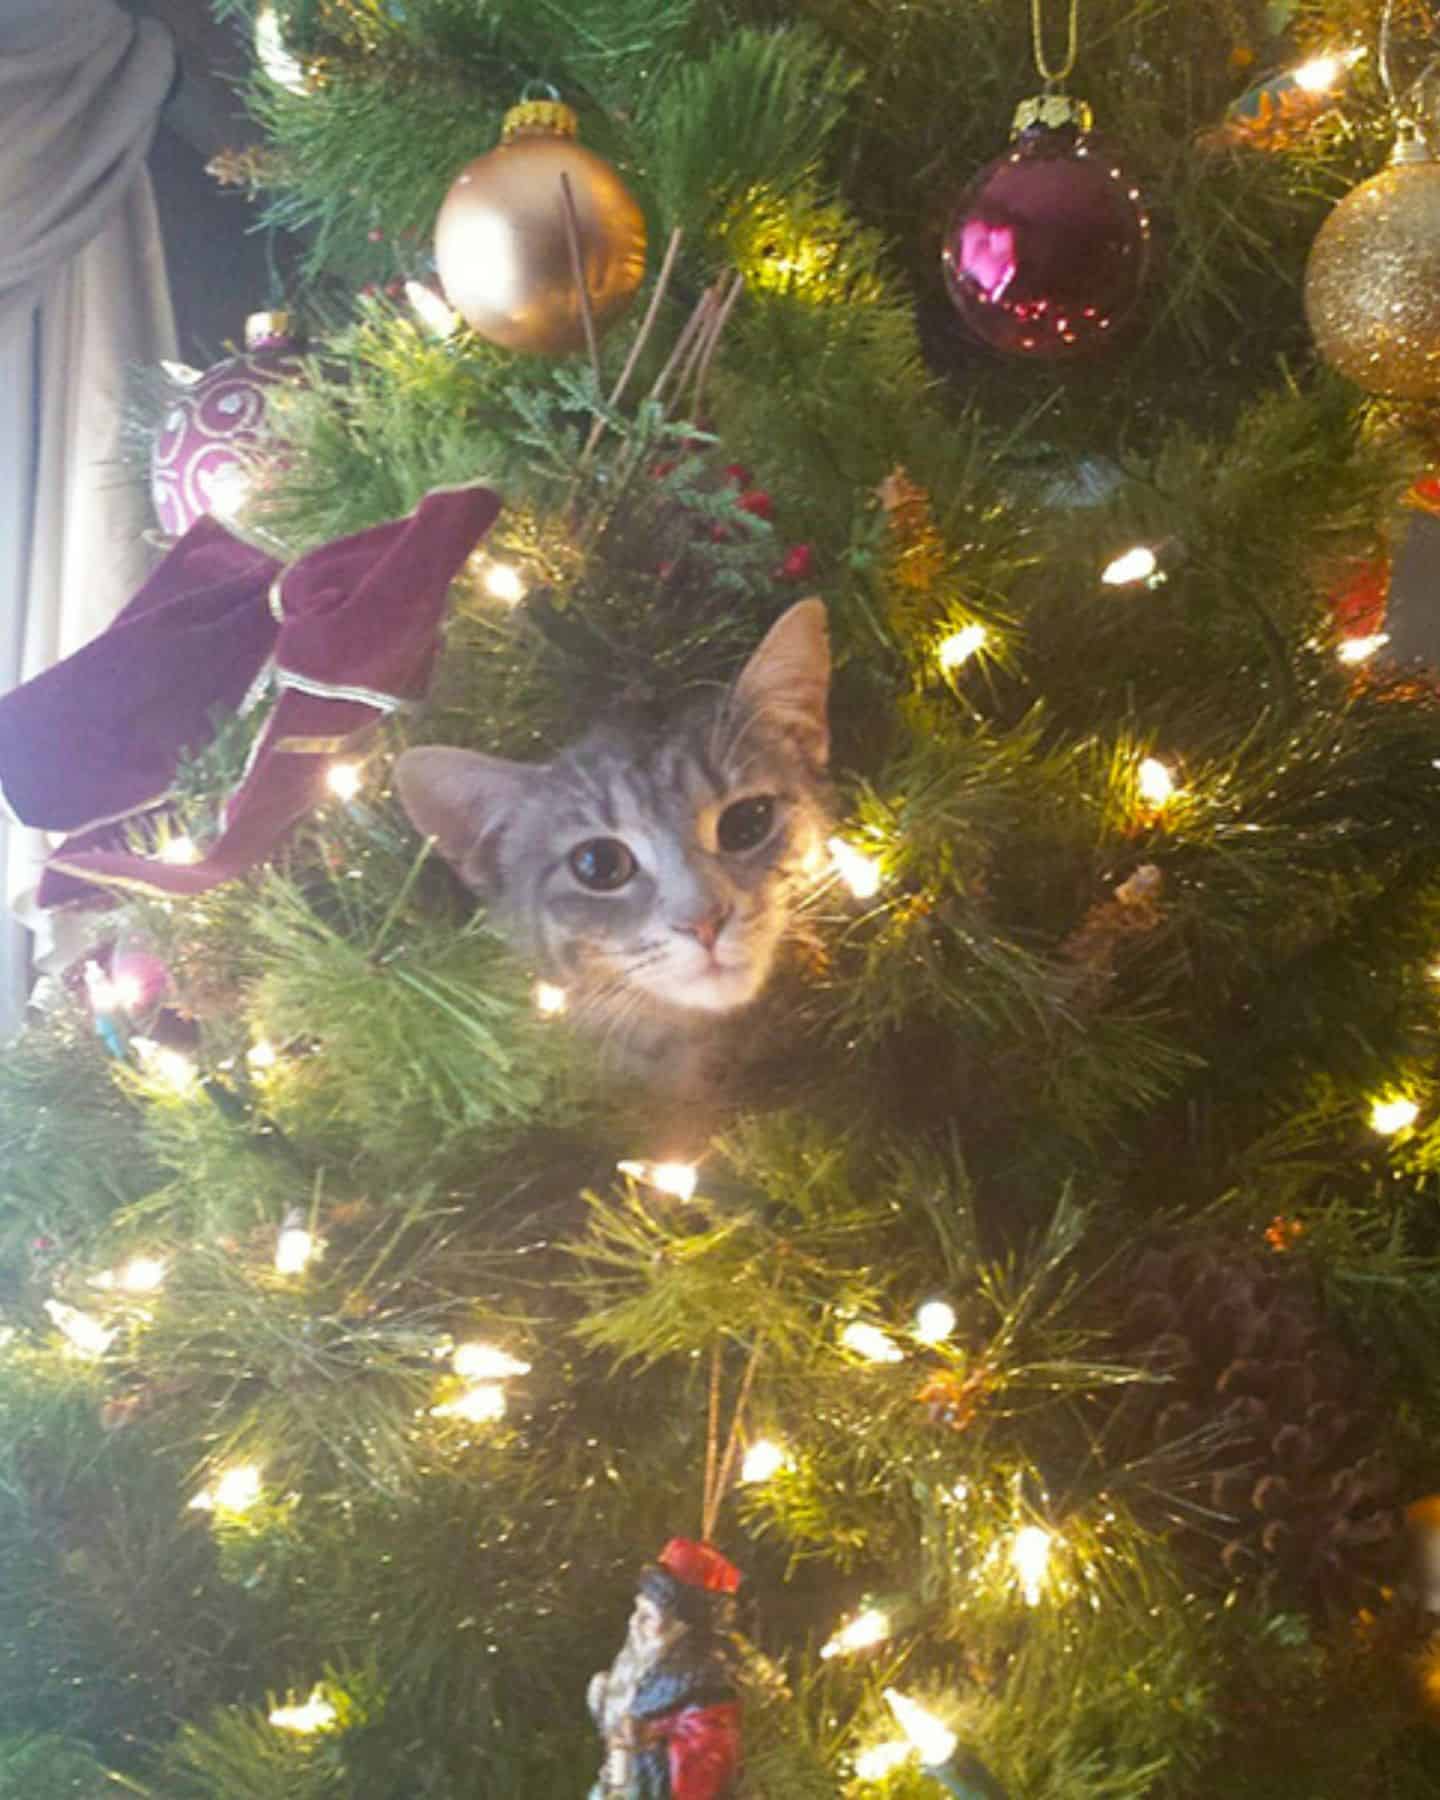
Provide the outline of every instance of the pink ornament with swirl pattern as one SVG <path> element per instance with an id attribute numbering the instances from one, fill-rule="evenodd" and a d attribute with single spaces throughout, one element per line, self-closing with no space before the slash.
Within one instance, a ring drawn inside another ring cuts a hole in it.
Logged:
<path id="1" fill-rule="evenodd" d="M 151 497 L 160 527 L 168 537 L 179 538 L 200 518 L 211 513 L 228 523 L 240 512 L 252 488 L 252 454 L 262 435 L 270 388 L 278 382 L 297 380 L 301 370 L 282 314 L 255 314 L 246 323 L 246 353 L 225 359 L 192 378 L 180 377 L 183 384 L 156 431 L 151 456 Z"/>

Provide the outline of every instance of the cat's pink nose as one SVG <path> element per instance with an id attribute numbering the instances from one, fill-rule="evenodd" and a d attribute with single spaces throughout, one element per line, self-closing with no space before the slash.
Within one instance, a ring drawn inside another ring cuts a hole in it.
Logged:
<path id="1" fill-rule="evenodd" d="M 694 936 L 705 950 L 713 951 L 719 936 L 729 919 L 733 909 L 727 906 L 717 905 L 696 921 L 675 927 L 679 931 Z"/>

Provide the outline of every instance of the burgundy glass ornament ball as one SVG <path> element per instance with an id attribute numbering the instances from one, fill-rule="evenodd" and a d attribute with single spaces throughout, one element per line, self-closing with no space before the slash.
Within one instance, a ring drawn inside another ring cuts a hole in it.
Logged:
<path id="1" fill-rule="evenodd" d="M 965 191 L 946 229 L 942 262 L 950 298 L 970 331 L 987 345 L 1006 354 L 1035 359 L 1077 358 L 1102 349 L 1136 308 L 1151 261 L 1151 222 L 1142 194 L 1105 140 L 1070 123 L 1054 128 L 1039 124 L 1023 131 L 1004 154 L 986 166 Z"/>
<path id="2" fill-rule="evenodd" d="M 250 459 L 263 434 L 270 390 L 276 383 L 297 381 L 303 372 L 286 314 L 256 313 L 246 319 L 246 353 L 223 359 L 205 371 L 171 370 L 177 389 L 153 439 L 150 471 L 152 503 L 161 529 L 168 538 L 180 538 L 200 517 L 212 513 L 228 524 L 241 510 L 252 489 Z"/>

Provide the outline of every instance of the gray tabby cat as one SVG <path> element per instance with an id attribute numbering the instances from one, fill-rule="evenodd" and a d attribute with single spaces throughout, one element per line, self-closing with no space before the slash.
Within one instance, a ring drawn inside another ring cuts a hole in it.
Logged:
<path id="1" fill-rule="evenodd" d="M 490 908 L 490 916 L 547 980 L 563 987 L 578 1023 L 604 1037 L 630 1067 L 648 1062 L 665 1086 L 692 1086 L 703 1060 L 696 1049 L 717 1016 L 745 1007 L 761 994 L 821 858 L 826 824 L 824 785 L 830 659 L 824 603 L 812 598 L 794 605 L 773 626 L 730 688 L 704 696 L 658 727 L 616 713 L 546 764 L 528 765 L 452 748 L 413 749 L 397 760 L 395 785 L 410 819 Z"/>

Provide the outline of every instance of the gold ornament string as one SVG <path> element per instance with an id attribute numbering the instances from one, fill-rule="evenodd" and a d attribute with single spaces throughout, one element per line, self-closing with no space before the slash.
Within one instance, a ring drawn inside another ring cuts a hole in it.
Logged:
<path id="1" fill-rule="evenodd" d="M 1403 99 L 1399 91 L 1396 75 L 1394 49 L 1395 0 L 1385 0 L 1378 31 L 1377 59 L 1382 86 L 1397 124 L 1411 124 L 1417 112 L 1423 113 L 1425 109 L 1425 88 L 1440 67 L 1440 56 L 1432 55 L 1418 75 L 1405 87 Z"/>
<path id="2" fill-rule="evenodd" d="M 1392 40 L 1394 0 L 1386 0 L 1379 27 L 1378 50 L 1378 60 L 1381 79 L 1392 112 L 1398 112 L 1398 104 L 1395 90 L 1392 60 Z"/>
<path id="3" fill-rule="evenodd" d="M 1070 0 L 1067 27 L 1067 41 L 1063 63 L 1057 70 L 1049 65 L 1046 50 L 1043 12 L 1044 0 L 1031 0 L 1032 45 L 1036 68 L 1047 88 L 1063 83 L 1073 71 L 1078 56 L 1078 20 L 1079 0 Z"/>
<path id="4" fill-rule="evenodd" d="M 758 1338 L 752 1347 L 740 1385 L 723 1454 L 719 1451 L 719 1425 L 722 1347 L 718 1341 L 712 1349 L 705 1482 L 702 1504 L 701 1539 L 707 1542 L 711 1541 L 725 1492 L 731 1481 L 739 1448 L 742 1424 L 760 1357 L 761 1342 Z"/>
<path id="5" fill-rule="evenodd" d="M 710 1363 L 705 1472 L 702 1499 L 702 1539 L 708 1541 L 719 1456 L 719 1414 L 721 1387 L 722 1355 L 721 1341 L 717 1338 L 712 1347 Z"/>

